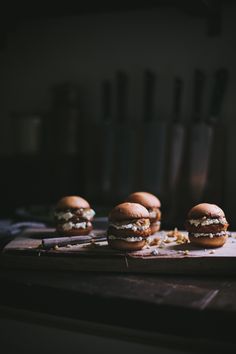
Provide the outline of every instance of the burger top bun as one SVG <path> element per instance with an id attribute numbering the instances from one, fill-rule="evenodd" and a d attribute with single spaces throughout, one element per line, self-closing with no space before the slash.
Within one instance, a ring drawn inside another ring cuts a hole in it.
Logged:
<path id="1" fill-rule="evenodd" d="M 109 220 L 115 221 L 128 220 L 132 219 L 149 218 L 149 213 L 147 209 L 143 206 L 137 203 L 136 203 L 125 202 L 120 204 L 113 208 L 109 215 Z"/>
<path id="2" fill-rule="evenodd" d="M 130 194 L 127 199 L 126 201 L 135 203 L 139 203 L 147 208 L 160 208 L 161 206 L 160 200 L 154 195 L 150 193 L 146 192 L 135 192 L 131 194 Z"/>
<path id="3" fill-rule="evenodd" d="M 211 218 L 217 218 L 224 217 L 225 215 L 222 209 L 216 205 L 214 204 L 204 203 L 202 203 L 195 206 L 189 211 L 188 216 L 189 219 L 199 219 L 204 217 Z"/>
<path id="4" fill-rule="evenodd" d="M 78 196 L 66 196 L 62 198 L 61 198 L 57 204 L 56 207 L 57 210 L 73 209 L 80 208 L 90 208 L 90 206 L 88 202 L 83 198 Z"/>

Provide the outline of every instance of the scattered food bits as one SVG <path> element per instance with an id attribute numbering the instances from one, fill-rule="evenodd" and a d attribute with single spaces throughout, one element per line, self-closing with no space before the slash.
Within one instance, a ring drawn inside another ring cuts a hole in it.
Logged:
<path id="1" fill-rule="evenodd" d="M 185 255 L 189 255 L 189 250 L 184 250 L 183 253 Z"/>
<path id="2" fill-rule="evenodd" d="M 178 228 L 174 228 L 174 230 L 169 231 L 167 234 L 168 237 L 171 238 L 172 238 L 172 240 L 165 241 L 168 242 L 166 243 L 173 242 L 173 237 L 174 238 L 175 238 L 176 243 L 179 244 L 189 243 L 190 242 L 187 235 L 184 235 L 182 232 L 178 231 Z"/>
<path id="3" fill-rule="evenodd" d="M 149 243 L 151 247 L 152 246 L 159 245 L 161 241 L 160 238 L 156 238 L 152 239 Z"/>
<path id="4" fill-rule="evenodd" d="M 178 228 L 174 228 L 174 230 L 169 231 L 167 234 L 168 237 L 177 237 L 179 233 Z"/>
<path id="5" fill-rule="evenodd" d="M 180 240 L 177 240 L 176 242 L 177 244 L 181 244 L 184 243 Z"/>
<path id="6" fill-rule="evenodd" d="M 159 248 L 165 248 L 165 245 L 164 244 L 160 244 Z"/>
<path id="7" fill-rule="evenodd" d="M 58 244 L 57 246 L 56 244 L 53 248 L 55 249 L 53 250 L 58 250 L 59 248 Z"/>
<path id="8" fill-rule="evenodd" d="M 158 255 L 159 253 L 160 252 L 156 249 L 155 249 L 152 251 L 152 255 Z"/>
<path id="9" fill-rule="evenodd" d="M 215 252 L 215 250 L 211 250 L 210 249 L 209 254 L 214 254 Z"/>
<path id="10" fill-rule="evenodd" d="M 168 238 L 163 241 L 166 243 L 172 243 L 174 241 L 173 238 Z"/>

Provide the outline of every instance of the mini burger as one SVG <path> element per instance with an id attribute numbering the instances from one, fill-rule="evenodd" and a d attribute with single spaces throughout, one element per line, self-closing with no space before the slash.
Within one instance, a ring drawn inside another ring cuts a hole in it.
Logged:
<path id="1" fill-rule="evenodd" d="M 142 249 L 145 245 L 147 241 L 148 236 L 151 235 L 150 223 L 148 210 L 143 206 L 137 203 L 132 203 L 126 202 L 116 206 L 109 214 L 109 225 L 107 233 L 107 237 L 108 243 L 112 248 L 120 250 L 127 250 L 131 251 L 138 250 Z"/>
<path id="2" fill-rule="evenodd" d="M 160 201 L 157 197 L 152 194 L 145 192 L 137 192 L 130 194 L 126 200 L 126 201 L 136 203 L 138 203 L 142 205 L 148 210 L 150 219 L 151 227 L 152 234 L 160 230 L 161 220 L 161 213 L 160 209 L 161 205 Z"/>
<path id="3" fill-rule="evenodd" d="M 225 217 L 223 210 L 216 205 L 207 203 L 203 203 L 195 206 L 190 210 L 188 214 L 188 218 L 185 225 L 186 229 L 189 233 L 189 239 L 191 243 L 201 246 L 205 248 L 210 247 L 218 247 L 223 246 L 227 239 L 227 234 L 228 223 Z"/>
<path id="4" fill-rule="evenodd" d="M 55 213 L 56 229 L 59 234 L 69 236 L 83 235 L 87 235 L 92 229 L 92 225 L 91 221 L 92 221 L 95 214 L 94 210 L 92 209 L 87 201 L 81 197 L 77 196 L 66 196 L 59 200 L 56 206 Z"/>

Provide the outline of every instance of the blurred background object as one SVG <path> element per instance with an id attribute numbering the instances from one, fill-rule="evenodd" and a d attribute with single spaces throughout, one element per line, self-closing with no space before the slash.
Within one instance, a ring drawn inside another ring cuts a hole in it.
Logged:
<path id="1" fill-rule="evenodd" d="M 141 125 L 141 141 L 142 147 L 141 160 L 142 171 L 141 169 L 142 179 L 142 189 L 155 194 L 161 199 L 164 197 L 164 174 L 166 155 L 166 146 L 167 124 L 165 117 L 161 117 L 159 112 L 156 111 L 156 93 L 156 74 L 148 69 L 145 73 L 144 82 L 144 109 L 143 122 Z M 159 91 L 161 88 L 159 84 Z"/>
<path id="2" fill-rule="evenodd" d="M 11 215 L 16 210 L 45 210 L 65 194 L 79 194 L 88 199 L 101 215 L 136 190 L 145 190 L 157 195 L 162 202 L 163 218 L 163 227 L 183 226 L 186 211 L 195 203 L 203 201 L 213 202 L 220 205 L 229 216 L 230 224 L 234 225 L 233 217 L 236 210 L 235 192 L 236 165 L 234 160 L 235 142 L 235 122 L 236 106 L 234 96 L 236 51 L 234 47 L 236 33 L 235 22 L 236 5 L 229 1 L 224 2 L 216 9 L 213 2 L 193 1 L 191 6 L 185 1 L 159 1 L 151 5 L 147 2 L 142 5 L 128 3 L 116 11 L 111 12 L 109 7 L 101 4 L 101 8 L 89 10 L 86 6 L 70 16 L 65 12 L 49 14 L 46 8 L 37 16 L 25 17 L 23 12 L 9 16 L 2 23 L 4 35 L 2 39 L 0 60 L 3 73 L 0 113 L 1 129 L 0 143 L 1 173 L 1 196 L 4 206 L 1 215 Z"/>
<path id="3" fill-rule="evenodd" d="M 113 169 L 112 198 L 113 203 L 116 204 L 116 201 L 122 201 L 129 193 L 129 192 L 135 188 L 136 169 L 136 165 L 138 157 L 137 152 L 138 145 L 137 144 L 137 131 L 138 133 L 137 122 L 129 114 L 128 107 L 128 103 L 130 99 L 130 79 L 124 71 L 117 71 L 115 79 L 116 87 L 116 119 L 114 127 L 115 131 L 114 139 L 115 143 L 113 165 Z"/>
<path id="4" fill-rule="evenodd" d="M 42 132 L 42 118 L 39 114 L 21 113 L 13 113 L 12 116 L 11 128 L 13 140 L 12 149 L 12 153 L 16 155 L 36 155 L 40 153 L 41 146 Z"/>

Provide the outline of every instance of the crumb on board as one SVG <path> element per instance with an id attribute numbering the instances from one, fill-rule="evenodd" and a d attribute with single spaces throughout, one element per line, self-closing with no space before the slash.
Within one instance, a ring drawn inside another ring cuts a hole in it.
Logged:
<path id="1" fill-rule="evenodd" d="M 183 253 L 185 255 L 189 255 L 189 250 L 184 250 Z"/>
<path id="2" fill-rule="evenodd" d="M 174 241 L 178 244 L 190 243 L 188 236 L 179 231 L 177 227 L 175 227 L 174 230 L 171 230 L 166 233 L 167 236 L 164 242 L 169 243 Z"/>
<path id="3" fill-rule="evenodd" d="M 54 250 L 58 250 L 59 248 L 58 244 L 57 246 L 56 244 L 53 248 Z"/>
<path id="4" fill-rule="evenodd" d="M 156 249 L 155 249 L 151 252 L 153 256 L 154 254 L 155 256 L 159 254 L 159 251 Z"/>
<path id="5" fill-rule="evenodd" d="M 209 254 L 214 254 L 215 252 L 215 250 L 211 250 L 210 249 Z"/>
<path id="6" fill-rule="evenodd" d="M 149 245 L 152 246 L 158 246 L 161 242 L 161 241 L 160 237 L 155 237 L 155 238 L 149 241 Z"/>

